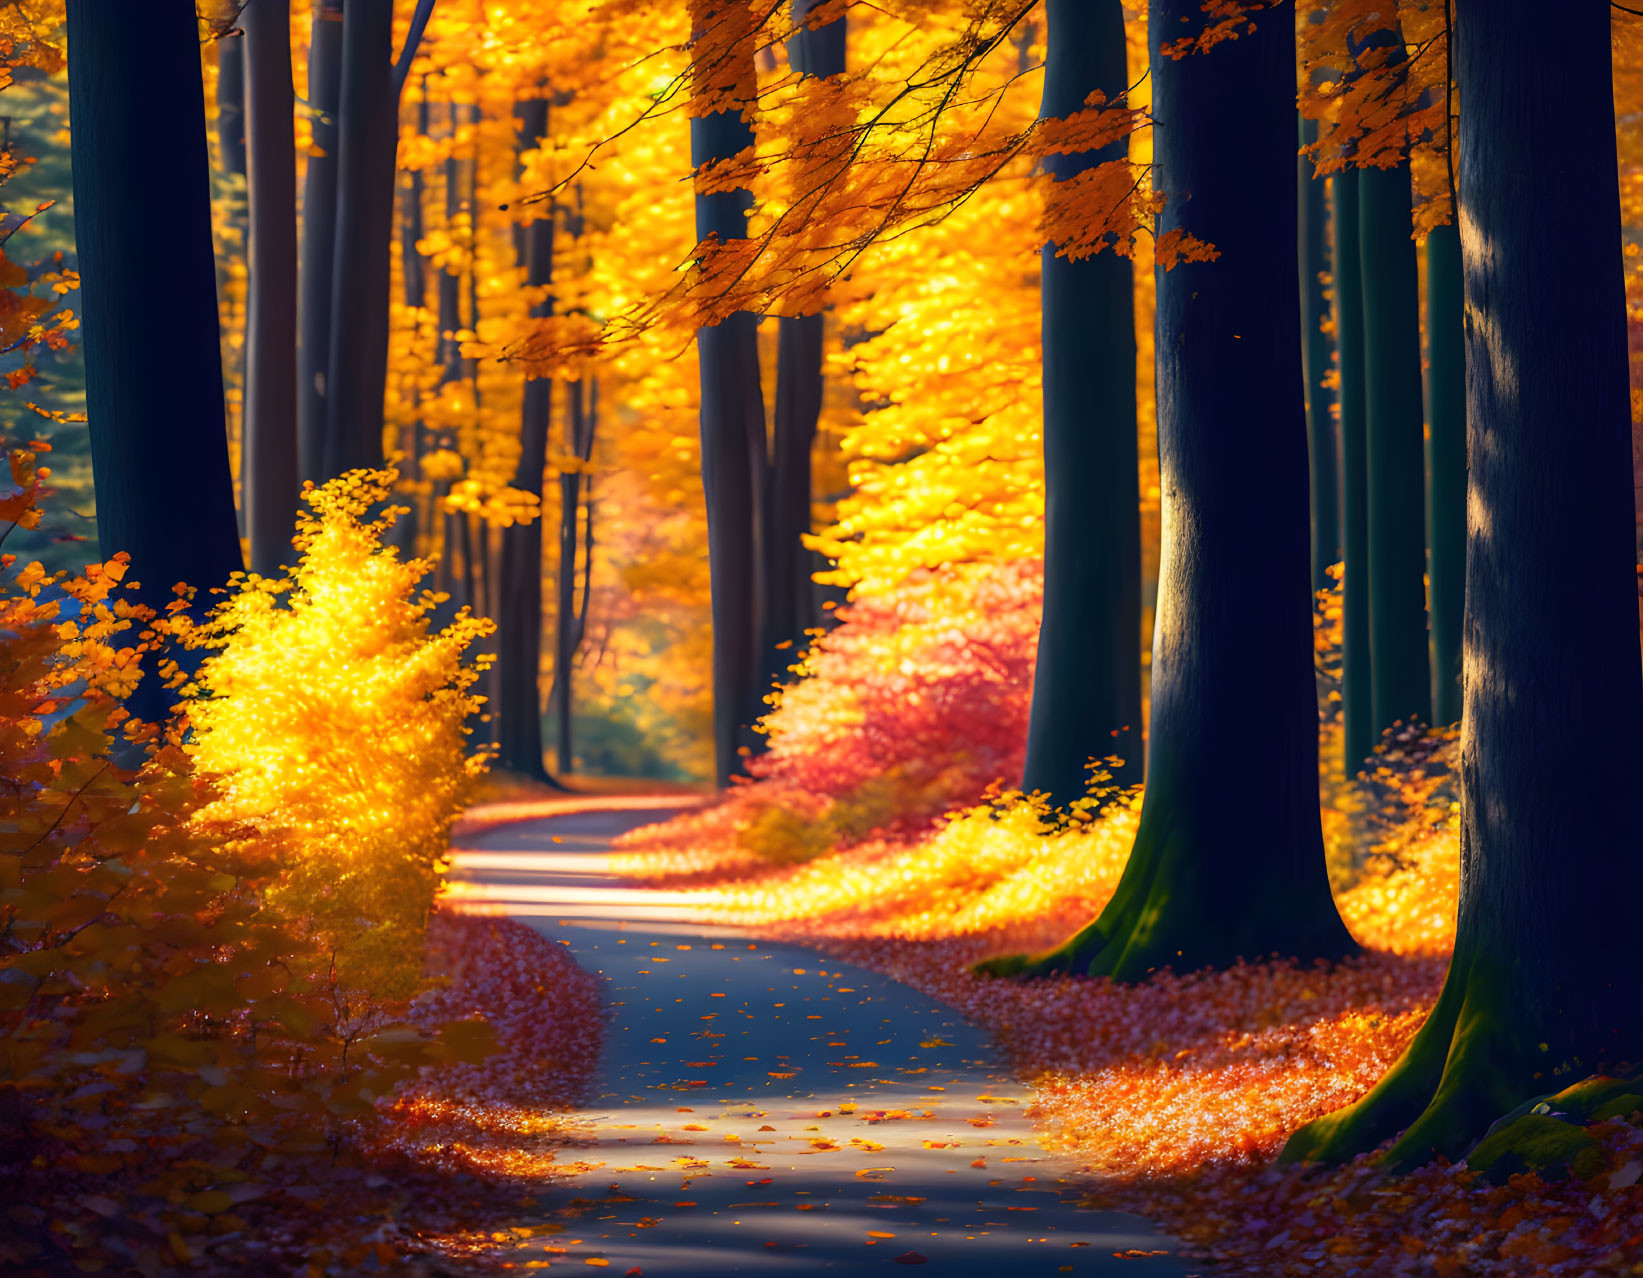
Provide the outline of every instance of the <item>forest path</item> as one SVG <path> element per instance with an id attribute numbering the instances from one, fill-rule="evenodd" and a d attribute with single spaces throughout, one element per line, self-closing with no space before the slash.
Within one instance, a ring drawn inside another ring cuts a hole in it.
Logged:
<path id="1" fill-rule="evenodd" d="M 1078 1207 L 1075 1162 L 1043 1151 L 1023 1113 L 1027 1096 L 988 1037 L 948 1008 L 882 975 L 805 950 L 694 922 L 683 895 L 650 891 L 608 874 L 609 840 L 670 813 L 654 810 L 581 812 L 506 825 L 459 838 L 452 873 L 457 900 L 494 904 L 569 945 L 579 964 L 605 978 L 609 1011 L 598 1096 L 580 1115 L 592 1144 L 566 1155 L 599 1166 L 541 1194 L 545 1223 L 574 1198 L 592 1201 L 559 1232 L 528 1243 L 512 1260 L 598 1265 L 651 1278 L 738 1274 L 854 1273 L 888 1265 L 930 1263 L 942 1275 L 1122 1274 L 1140 1278 L 1187 1274 L 1169 1239 L 1140 1217 Z"/>

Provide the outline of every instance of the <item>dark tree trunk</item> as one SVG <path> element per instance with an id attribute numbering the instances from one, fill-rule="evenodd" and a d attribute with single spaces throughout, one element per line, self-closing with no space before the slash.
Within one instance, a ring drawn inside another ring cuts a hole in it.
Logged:
<path id="1" fill-rule="evenodd" d="M 556 649 L 552 696 L 557 726 L 557 765 L 562 774 L 574 766 L 574 692 L 575 659 L 584 637 L 591 573 L 593 511 L 587 497 L 591 479 L 579 471 L 564 471 L 560 473 L 561 511 L 557 588 Z M 585 390 L 580 379 L 570 385 L 566 435 L 569 452 L 584 463 L 591 458 L 598 417 L 598 383 L 595 378 Z M 576 607 L 576 587 L 579 515 L 585 510 L 587 532 L 581 609 Z"/>
<path id="2" fill-rule="evenodd" d="M 339 165 L 331 310 L 330 350 L 326 376 L 327 412 L 322 474 L 328 479 L 355 468 L 382 466 L 382 422 L 386 375 L 394 171 L 397 142 L 397 102 L 392 73 L 392 0 L 348 0 L 344 15 L 338 141 Z"/>
<path id="3" fill-rule="evenodd" d="M 246 61 L 250 220 L 250 298 L 247 339 L 244 447 L 247 458 L 243 491 L 252 571 L 273 576 L 289 556 L 299 500 L 297 428 L 297 257 L 295 160 L 288 0 L 249 0 L 241 12 Z"/>
<path id="4" fill-rule="evenodd" d="M 1412 231 L 1410 170 L 1407 162 L 1388 169 L 1366 168 L 1359 173 L 1361 270 L 1363 295 L 1370 608 L 1369 616 L 1373 677 L 1371 700 L 1375 740 L 1397 721 L 1431 721 L 1431 690 L 1425 606 L 1425 499 L 1418 270 Z"/>
<path id="5" fill-rule="evenodd" d="M 771 680 L 782 681 L 804 643 L 806 631 L 816 624 L 816 604 L 812 580 L 813 556 L 803 545 L 802 537 L 811 531 L 812 451 L 822 405 L 824 320 L 820 314 L 780 318 L 765 550 L 766 639 Z M 790 15 L 795 32 L 788 42 L 789 63 L 802 75 L 824 79 L 846 71 L 846 19 L 842 17 L 812 30 L 804 24 L 819 0 L 792 0 Z"/>
<path id="6" fill-rule="evenodd" d="M 1334 308 L 1338 370 L 1343 576 L 1342 702 L 1346 774 L 1353 777 L 1372 751 L 1377 738 L 1372 704 L 1373 668 L 1371 653 L 1368 489 L 1367 480 L 1363 294 L 1359 228 L 1359 171 L 1348 167 L 1332 178 L 1334 237 Z"/>
<path id="7" fill-rule="evenodd" d="M 1466 377 L 1460 236 L 1454 224 L 1434 228 L 1427 240 L 1428 412 L 1427 466 L 1429 487 L 1427 496 L 1428 564 L 1431 662 L 1433 677 L 1433 721 L 1441 726 L 1456 723 L 1461 717 L 1462 630 L 1465 592 L 1466 500 Z"/>
<path id="8" fill-rule="evenodd" d="M 1533 0 L 1459 0 L 1455 35 L 1460 127 L 1459 214 L 1463 225 L 1469 471 L 1461 879 L 1456 949 L 1443 995 L 1403 1058 L 1362 1102 L 1302 1129 L 1285 1152 L 1288 1158 L 1345 1159 L 1403 1131 L 1386 1160 L 1394 1169 L 1461 1154 L 1500 1116 L 1593 1070 L 1643 1057 L 1643 1001 L 1636 996 L 1635 907 L 1643 892 L 1643 860 L 1637 856 L 1635 788 L 1643 769 L 1643 702 L 1635 595 L 1627 343 L 1607 5 L 1568 6 L 1552 24 Z"/>
<path id="9" fill-rule="evenodd" d="M 1219 249 L 1219 261 L 1181 264 L 1158 274 L 1158 417 L 1164 529 L 1152 671 L 1147 793 L 1135 844 L 1116 894 L 1097 920 L 1055 952 L 985 965 L 999 975 L 1068 971 L 1135 981 L 1165 966 L 1184 971 L 1281 953 L 1304 961 L 1340 956 L 1356 949 L 1330 898 L 1320 826 L 1309 554 L 1308 480 L 1298 289 L 1273 284 L 1295 278 L 1298 227 L 1293 199 L 1272 204 L 1270 191 L 1294 189 L 1294 15 L 1286 8 L 1258 11 L 1241 38 L 1177 60 L 1160 52 L 1160 32 L 1190 34 L 1205 22 L 1199 0 L 1152 0 L 1155 178 L 1167 198 L 1158 233 L 1181 228 Z M 1236 764 L 1239 759 L 1260 759 L 1261 784 L 1252 789 Z"/>
<path id="10" fill-rule="evenodd" d="M 502 534 L 498 641 L 499 661 L 497 717 L 500 765 L 510 771 L 544 780 L 541 695 L 543 515 L 529 522 L 505 528 Z M 552 382 L 545 377 L 525 381 L 521 414 L 521 453 L 512 486 L 538 495 L 542 495 L 551 416 Z M 555 215 L 551 204 L 524 229 L 524 259 L 527 287 L 542 288 L 552 283 Z M 548 134 L 548 102 L 536 99 L 519 107 L 519 151 L 537 149 Z M 552 298 L 534 304 L 530 313 L 536 318 L 552 314 Z"/>
<path id="11" fill-rule="evenodd" d="M 1059 255 L 1051 242 L 1041 252 L 1045 491 L 1045 560 L 1044 597 L 1022 786 L 1063 809 L 1087 795 L 1092 761 L 1122 759 L 1107 766 L 1118 784 L 1141 781 L 1141 569 L 1133 279 L 1131 261 L 1109 250 L 1076 262 Z M 1122 5 L 1116 0 L 1047 0 L 1047 77 L 1039 116 L 1047 120 L 1076 114 L 1094 90 L 1120 100 L 1128 85 Z M 1126 141 L 1100 151 L 1051 155 L 1044 165 L 1057 181 L 1128 153 Z"/>
<path id="12" fill-rule="evenodd" d="M 342 45 L 342 0 L 315 0 L 308 68 L 308 98 L 315 151 L 307 160 L 304 186 L 299 296 L 298 389 L 299 462 L 301 479 L 317 481 L 323 479 L 327 413 L 327 374 L 331 336 L 331 304 L 335 242 L 338 159 L 338 120 Z"/>
<path id="13" fill-rule="evenodd" d="M 1341 560 L 1340 515 L 1338 497 L 1338 463 L 1332 393 L 1326 383 L 1331 365 L 1331 342 L 1322 324 L 1328 308 L 1323 276 L 1330 270 L 1328 240 L 1329 220 L 1325 180 L 1317 175 L 1313 161 L 1306 154 L 1298 157 L 1302 346 L 1311 477 L 1312 575 L 1313 591 L 1326 590 L 1332 583 L 1327 569 Z M 1317 122 L 1301 119 L 1300 140 L 1304 147 L 1317 139 Z"/>
<path id="14" fill-rule="evenodd" d="M 210 209 L 209 171 L 197 25 L 193 0 L 158 0 L 141 6 L 72 0 L 67 5 L 72 157 L 86 389 L 101 554 L 129 551 L 139 599 L 164 608 L 179 581 L 206 592 L 242 568 L 226 436 Z M 170 700 L 151 678 L 139 696 L 138 712 L 152 717 Z M 165 121 L 166 144 L 154 146 L 154 121 Z"/>
<path id="15" fill-rule="evenodd" d="M 247 96 L 247 67 L 244 41 L 238 37 L 218 40 L 217 125 L 219 148 L 223 167 L 226 172 L 244 177 L 248 171 Z"/>
<path id="16" fill-rule="evenodd" d="M 754 747 L 753 725 L 763 713 L 763 614 L 761 553 L 766 459 L 766 434 L 755 316 L 742 311 L 699 331 L 701 463 L 707 514 L 713 645 L 715 776 L 721 786 L 741 768 L 742 752 Z M 732 157 L 753 143 L 755 134 L 738 107 L 691 119 L 691 161 L 694 169 Z M 749 190 L 737 190 L 695 196 L 697 239 L 716 237 L 720 243 L 746 237 L 746 215 L 752 204 Z M 746 0 L 728 0 L 703 19 L 710 22 L 732 4 Z M 751 44 L 736 53 L 751 63 L 754 55 Z"/>

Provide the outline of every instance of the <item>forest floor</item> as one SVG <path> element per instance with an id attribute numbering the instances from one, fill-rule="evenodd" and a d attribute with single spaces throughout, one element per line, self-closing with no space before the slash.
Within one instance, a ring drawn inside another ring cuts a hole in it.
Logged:
<path id="1" fill-rule="evenodd" d="M 1073 1156 L 1044 1149 L 1026 1112 L 1026 1091 L 991 1038 L 948 1006 L 895 980 L 796 944 L 755 939 L 745 930 L 701 923 L 690 894 L 646 888 L 609 872 L 610 839 L 689 804 L 682 796 L 544 799 L 483 807 L 458 829 L 449 903 L 462 910 L 502 911 L 565 943 L 580 966 L 603 977 L 607 1006 L 604 1051 L 594 1093 L 570 1123 L 575 1171 L 540 1194 L 540 1220 L 521 1219 L 509 1249 L 486 1259 L 531 1269 L 572 1262 L 661 1278 L 676 1275 L 848 1272 L 882 1264 L 936 1264 L 942 1273 L 1105 1273 L 1181 1275 L 1196 1271 L 1169 1238 L 1140 1216 L 1086 1206 L 1089 1184 Z M 520 820 L 534 809 L 558 814 Z"/>

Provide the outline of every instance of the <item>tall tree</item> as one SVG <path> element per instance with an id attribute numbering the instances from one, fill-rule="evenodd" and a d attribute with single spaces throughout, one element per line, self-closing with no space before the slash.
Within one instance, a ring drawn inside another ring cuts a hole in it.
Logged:
<path id="1" fill-rule="evenodd" d="M 723 785 L 740 766 L 740 752 L 753 744 L 752 726 L 762 710 L 762 537 L 767 446 L 755 315 L 738 311 L 717 324 L 704 325 L 697 334 L 701 390 L 701 465 L 707 512 L 713 647 L 715 777 Z M 713 163 L 729 160 L 755 143 L 748 115 L 756 97 L 754 37 L 757 24 L 746 0 L 691 0 L 693 90 L 701 113 L 691 117 L 691 163 L 698 173 Z M 695 195 L 695 216 L 698 241 L 746 239 L 751 191 L 734 189 Z"/>
<path id="2" fill-rule="evenodd" d="M 208 591 L 242 568 L 225 426 L 199 33 L 193 0 L 158 0 L 141 6 L 68 0 L 67 21 L 75 232 L 81 285 L 87 408 L 101 553 L 129 552 L 141 599 L 163 608 L 177 582 Z M 166 145 L 153 146 L 152 122 L 166 120 Z M 158 709 L 156 689 L 142 709 Z"/>
<path id="3" fill-rule="evenodd" d="M 1346 772 L 1352 777 L 1371 753 L 1378 735 L 1374 726 L 1370 612 L 1363 291 L 1359 229 L 1359 170 L 1348 166 L 1332 177 L 1334 312 L 1337 356 L 1343 580 L 1342 701 Z"/>
<path id="4" fill-rule="evenodd" d="M 1393 1169 L 1460 1154 L 1502 1114 L 1605 1065 L 1643 1058 L 1643 1003 L 1635 993 L 1635 903 L 1643 893 L 1643 858 L 1636 857 L 1635 786 L 1643 767 L 1643 692 L 1636 611 L 1632 497 L 1628 474 L 1629 388 L 1608 5 L 1565 6 L 1551 23 L 1534 0 L 1459 0 L 1454 42 L 1460 110 L 1459 187 L 1466 317 L 1468 496 L 1461 881 L 1456 946 L 1444 992 L 1404 1056 L 1363 1101 L 1300 1130 L 1286 1149 L 1288 1159 L 1345 1159 L 1402 1132 L 1385 1160 Z"/>
<path id="5" fill-rule="evenodd" d="M 820 313 L 779 319 L 776 382 L 765 535 L 765 641 L 773 677 L 781 677 L 816 618 L 810 555 L 801 538 L 811 531 L 812 451 L 822 406 L 824 317 Z M 792 0 L 790 15 L 794 33 L 787 43 L 790 64 L 804 77 L 826 78 L 846 71 L 846 18 L 842 15 L 815 28 L 807 25 L 820 0 Z"/>
<path id="6" fill-rule="evenodd" d="M 1062 809 L 1086 795 L 1091 760 L 1123 759 L 1110 769 L 1120 785 L 1141 780 L 1140 738 L 1141 576 L 1133 273 L 1129 258 L 1110 251 L 1071 261 L 1051 241 L 1041 251 L 1045 491 L 1045 567 L 1044 598 L 1022 789 L 1043 792 Z M 1128 85 L 1123 10 L 1119 0 L 1046 0 L 1046 79 L 1039 116 L 1047 120 L 1075 115 L 1098 90 L 1108 102 L 1121 101 Z M 1057 181 L 1127 154 L 1127 138 L 1099 151 L 1049 155 L 1044 166 Z"/>
<path id="7" fill-rule="evenodd" d="M 250 283 L 244 419 L 245 479 L 242 491 L 252 570 L 270 576 L 289 555 L 299 498 L 297 418 L 297 279 L 296 182 L 289 0 L 248 0 L 240 14 L 246 67 L 246 106 L 250 228 Z"/>
<path id="8" fill-rule="evenodd" d="M 299 297 L 298 387 L 299 472 L 304 481 L 323 479 L 327 405 L 326 382 L 331 340 L 331 300 L 335 243 L 338 160 L 338 117 L 342 60 L 342 0 L 315 0 L 308 63 L 308 104 L 314 147 L 306 162 L 303 199 Z"/>
<path id="9" fill-rule="evenodd" d="M 587 611 L 590 603 L 593 544 L 593 509 L 591 499 L 591 476 L 572 463 L 560 472 L 560 527 L 558 563 L 554 677 L 551 695 L 557 722 L 557 765 L 561 773 L 569 772 L 574 764 L 574 737 L 575 662 L 586 633 Z M 581 378 L 569 384 L 566 441 L 568 454 L 584 467 L 591 458 L 599 417 L 599 383 L 596 376 L 585 385 Z M 583 533 L 580 605 L 577 601 L 579 525 Z"/>
<path id="10" fill-rule="evenodd" d="M 541 697 L 543 525 L 539 518 L 503 529 L 500 566 L 499 681 L 497 704 L 499 763 L 508 770 L 544 780 Z M 512 486 L 542 496 L 552 408 L 552 380 L 536 377 L 525 382 L 521 414 L 521 451 Z M 523 251 L 527 287 L 545 294 L 531 305 L 532 317 L 552 315 L 553 299 L 544 292 L 552 282 L 554 242 L 554 211 L 551 203 L 524 228 Z M 549 104 L 544 97 L 520 104 L 518 145 L 521 152 L 542 146 L 548 134 Z"/>
<path id="11" fill-rule="evenodd" d="M 1286 8 L 1254 10 L 1241 37 L 1195 52 L 1161 49 L 1161 33 L 1188 37 L 1206 21 L 1199 0 L 1153 0 L 1150 9 L 1156 182 L 1167 201 L 1158 223 L 1160 241 L 1183 231 L 1219 250 L 1217 261 L 1184 261 L 1158 274 L 1157 322 L 1159 455 L 1163 494 L 1163 541 L 1152 670 L 1147 795 L 1134 846 L 1115 895 L 1096 921 L 1048 955 L 997 960 L 982 969 L 1000 975 L 1070 971 L 1134 981 L 1163 966 L 1186 970 L 1278 953 L 1306 959 L 1344 955 L 1355 947 L 1330 898 L 1320 829 L 1310 590 L 1308 484 L 1298 289 L 1272 283 L 1295 278 L 1298 225 L 1292 199 L 1275 209 L 1264 193 L 1294 188 L 1294 15 Z M 1261 785 L 1252 791 L 1235 765 L 1241 757 L 1261 760 Z"/>
<path id="12" fill-rule="evenodd" d="M 393 0 L 348 0 L 343 13 L 338 138 L 338 175 L 330 304 L 330 344 L 325 377 L 326 420 L 321 472 L 328 478 L 357 467 L 377 467 L 383 463 L 382 426 L 388 351 L 390 270 L 399 99 L 432 7 L 432 0 L 418 0 L 404 48 L 396 60 L 392 51 Z"/>
<path id="13" fill-rule="evenodd" d="M 387 322 L 395 152 L 397 144 L 397 101 L 392 74 L 392 0 L 348 0 L 344 9 L 338 143 L 339 165 L 332 286 L 330 349 L 326 375 L 327 414 L 323 472 L 327 479 L 353 468 L 382 465 L 382 412 L 387 360 Z"/>
<path id="14" fill-rule="evenodd" d="M 1425 609 L 1424 458 L 1418 267 L 1412 232 L 1411 168 L 1406 158 L 1391 167 L 1366 166 L 1359 173 L 1361 275 L 1363 296 L 1370 650 L 1373 667 L 1371 703 L 1375 739 L 1398 721 L 1431 721 L 1431 694 Z M 1404 59 L 1400 35 L 1382 31 L 1365 43 L 1365 52 L 1391 44 L 1390 62 Z"/>
<path id="15" fill-rule="evenodd" d="M 1466 497 L 1466 385 L 1463 280 L 1459 229 L 1451 223 L 1432 229 L 1426 243 L 1427 280 L 1428 434 L 1426 445 L 1429 608 L 1433 722 L 1440 725 L 1457 723 L 1461 716 L 1462 635 L 1465 593 Z"/>
<path id="16" fill-rule="evenodd" d="M 1298 211 L 1300 219 L 1300 273 L 1303 369 L 1305 378 L 1311 485 L 1312 576 L 1314 591 L 1328 588 L 1331 582 L 1327 569 L 1341 560 L 1340 517 L 1338 497 L 1338 454 L 1332 396 L 1329 386 L 1331 347 L 1323 322 L 1328 306 L 1324 278 L 1330 269 L 1328 237 L 1329 223 L 1326 180 L 1318 175 L 1314 160 L 1304 152 L 1298 156 Z M 1317 122 L 1301 119 L 1300 140 L 1303 148 L 1317 139 Z"/>

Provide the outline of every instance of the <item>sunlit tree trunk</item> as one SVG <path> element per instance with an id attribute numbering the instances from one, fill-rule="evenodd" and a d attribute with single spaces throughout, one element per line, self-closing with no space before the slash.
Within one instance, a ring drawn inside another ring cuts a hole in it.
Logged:
<path id="1" fill-rule="evenodd" d="M 1041 252 L 1045 492 L 1044 597 L 1022 789 L 1043 792 L 1061 809 L 1086 795 L 1092 762 L 1118 757 L 1122 764 L 1106 765 L 1120 785 L 1141 780 L 1141 568 L 1133 281 L 1130 259 L 1108 250 L 1076 262 L 1060 255 L 1052 242 Z M 1092 91 L 1120 101 L 1128 85 L 1123 9 L 1118 0 L 1046 0 L 1047 64 L 1040 118 L 1057 119 L 1079 113 Z M 1050 155 L 1044 167 L 1058 181 L 1127 153 L 1127 140 L 1100 151 Z"/>
<path id="2" fill-rule="evenodd" d="M 397 144 L 396 98 L 392 78 L 392 0 L 348 0 L 344 13 L 338 149 L 339 155 L 330 349 L 326 379 L 327 415 L 323 473 L 329 478 L 356 467 L 374 467 L 382 464 L 382 414 L 386 373 L 394 162 Z"/>
<path id="3" fill-rule="evenodd" d="M 500 765 L 510 771 L 544 780 L 541 699 L 543 517 L 502 530 L 498 646 L 499 686 L 496 708 Z M 521 414 L 521 452 L 512 486 L 542 496 L 552 405 L 552 381 L 544 377 L 525 381 Z M 552 282 L 554 242 L 554 209 L 550 203 L 524 228 L 524 261 L 527 287 L 541 290 Z M 541 146 L 548 134 L 548 103 L 544 98 L 520 104 L 518 142 L 521 152 Z M 532 317 L 551 315 L 554 304 L 550 296 L 532 305 Z"/>
<path id="4" fill-rule="evenodd" d="M 1430 639 L 1433 686 L 1433 722 L 1440 725 L 1457 723 L 1461 714 L 1462 631 L 1465 591 L 1466 497 L 1466 378 L 1460 233 L 1454 225 L 1435 227 L 1427 239 L 1428 410 L 1427 468 L 1428 474 L 1427 512 Z"/>
<path id="5" fill-rule="evenodd" d="M 761 531 L 763 527 L 766 441 L 755 315 L 742 311 L 699 330 L 701 464 L 707 512 L 713 647 L 715 778 L 723 785 L 741 766 L 741 751 L 754 745 L 752 727 L 763 710 Z M 740 102 L 690 120 L 692 168 L 731 158 L 754 143 L 753 127 L 743 119 Z M 720 243 L 747 237 L 746 215 L 751 206 L 751 192 L 744 189 L 695 196 L 697 239 L 716 237 Z M 717 23 L 741 20 L 746 0 L 692 0 L 692 17 L 699 33 Z M 752 36 L 736 45 L 733 54 L 745 84 L 754 83 Z"/>
<path id="6" fill-rule="evenodd" d="M 1455 34 L 1460 126 L 1459 179 L 1466 322 L 1468 494 L 1461 880 L 1456 949 L 1441 999 L 1404 1056 L 1359 1104 L 1301 1129 L 1285 1153 L 1290 1158 L 1345 1159 L 1403 1131 L 1386 1160 L 1393 1169 L 1461 1154 L 1506 1112 L 1607 1066 L 1643 1058 L 1643 1001 L 1636 996 L 1635 907 L 1643 892 L 1643 859 L 1637 855 L 1635 783 L 1643 771 L 1643 692 L 1636 616 L 1627 341 L 1607 5 L 1565 6 L 1552 24 L 1533 0 L 1459 0 Z"/>
<path id="7" fill-rule="evenodd" d="M 765 551 L 766 634 L 771 676 L 780 680 L 804 644 L 805 631 L 816 624 L 815 596 L 811 580 L 812 556 L 802 545 L 802 537 L 811 531 L 812 451 L 822 405 L 824 318 L 819 314 L 780 318 Z M 796 32 L 788 42 L 789 63 L 802 75 L 821 78 L 843 74 L 846 69 L 846 19 L 842 17 L 812 30 L 804 24 L 819 0 L 792 0 L 790 18 Z"/>
<path id="8" fill-rule="evenodd" d="M 319 481 L 323 476 L 327 413 L 326 378 L 330 352 L 332 284 L 335 241 L 338 146 L 337 118 L 341 80 L 342 0 L 315 0 L 308 67 L 308 103 L 314 147 L 306 162 L 303 198 L 299 300 L 298 395 L 299 466 L 302 479 Z"/>
<path id="9" fill-rule="evenodd" d="M 1373 750 L 1376 738 L 1372 701 L 1373 671 L 1370 643 L 1370 614 L 1363 301 L 1359 224 L 1359 172 L 1348 167 L 1332 177 L 1334 247 L 1333 270 L 1338 383 L 1343 584 L 1342 698 L 1346 773 L 1354 776 Z"/>
<path id="10" fill-rule="evenodd" d="M 1314 591 L 1330 587 L 1329 566 L 1340 562 L 1340 516 L 1338 496 L 1338 456 L 1332 394 L 1326 382 L 1331 369 L 1331 343 L 1322 323 L 1329 309 L 1323 277 L 1330 269 L 1328 238 L 1329 224 L 1325 179 L 1318 176 L 1310 156 L 1298 156 L 1302 346 L 1311 477 L 1312 580 Z M 1303 146 L 1317 140 L 1317 122 L 1301 119 L 1300 139 Z"/>
<path id="11" fill-rule="evenodd" d="M 1114 896 L 1095 922 L 1054 952 L 984 965 L 997 975 L 1068 972 L 1135 981 L 1162 967 L 1189 970 L 1279 954 L 1305 961 L 1342 955 L 1356 949 L 1330 898 L 1321 836 L 1309 552 L 1308 470 L 1296 264 L 1296 202 L 1270 200 L 1271 191 L 1293 191 L 1295 147 L 1293 14 L 1286 8 L 1255 11 L 1240 38 L 1177 59 L 1160 50 L 1161 33 L 1193 34 L 1206 21 L 1199 0 L 1153 0 L 1150 10 L 1156 184 L 1167 200 L 1158 228 L 1161 237 L 1179 228 L 1217 248 L 1219 259 L 1159 270 L 1157 311 L 1159 457 L 1162 486 L 1162 553 L 1152 672 L 1146 798 L 1133 850 Z"/>
<path id="12" fill-rule="evenodd" d="M 1390 168 L 1368 167 L 1359 172 L 1361 274 L 1363 291 L 1370 646 L 1374 670 L 1371 702 L 1375 740 L 1397 721 L 1431 721 L 1431 688 L 1425 604 L 1425 477 L 1418 268 L 1412 229 L 1411 171 L 1407 160 Z M 1392 60 L 1403 60 L 1401 34 L 1380 33 L 1366 48 L 1395 43 Z"/>
<path id="13" fill-rule="evenodd" d="M 289 0 L 248 0 L 240 16 L 245 48 L 250 218 L 250 283 L 243 446 L 247 457 L 243 493 L 252 570 L 270 576 L 289 558 L 299 496 L 297 428 L 297 268 L 296 189 Z"/>
<path id="14" fill-rule="evenodd" d="M 67 9 L 74 212 L 89 426 L 101 553 L 129 552 L 143 601 L 163 608 L 179 581 L 206 592 L 242 568 L 226 436 L 199 37 L 193 0 L 154 0 L 141 6 L 70 0 Z M 151 679 L 137 709 L 155 714 L 167 700 Z M 154 121 L 165 121 L 165 145 L 154 145 Z"/>

